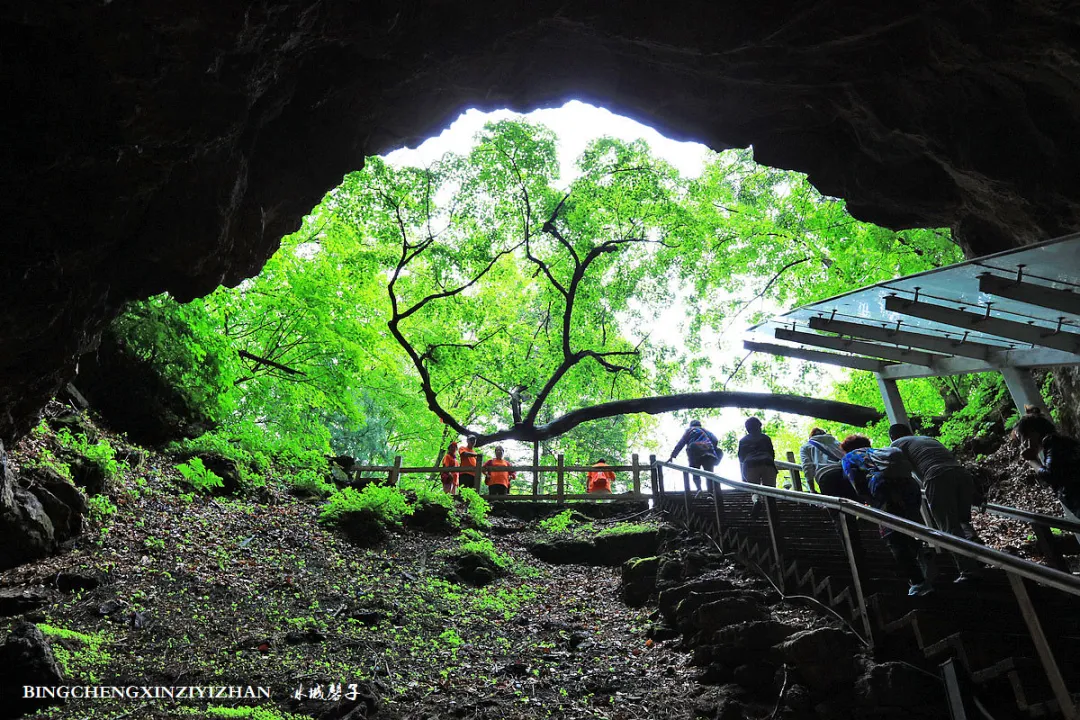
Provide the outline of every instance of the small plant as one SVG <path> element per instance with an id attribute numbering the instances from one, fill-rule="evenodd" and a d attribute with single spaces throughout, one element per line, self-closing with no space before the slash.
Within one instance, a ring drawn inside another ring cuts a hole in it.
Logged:
<path id="1" fill-rule="evenodd" d="M 308 469 L 294 473 L 288 477 L 289 484 L 295 489 L 300 492 L 311 496 L 323 498 L 334 492 L 335 486 L 325 480 L 319 472 Z"/>
<path id="2" fill-rule="evenodd" d="M 206 467 L 201 459 L 193 456 L 188 462 L 179 464 L 176 468 L 192 488 L 199 492 L 208 492 L 213 489 L 224 487 L 222 478 Z"/>
<path id="3" fill-rule="evenodd" d="M 360 491 L 347 487 L 337 491 L 330 497 L 320 514 L 320 521 L 327 523 L 336 522 L 348 513 L 368 511 L 382 522 L 386 524 L 400 524 L 404 517 L 412 514 L 414 508 L 407 503 L 402 492 L 398 488 L 371 484 L 365 487 Z"/>
<path id="4" fill-rule="evenodd" d="M 117 509 L 115 505 L 108 496 L 102 494 L 92 496 L 87 499 L 88 511 L 88 516 L 92 522 L 99 525 L 104 524 L 109 517 L 116 513 Z"/>
<path id="5" fill-rule="evenodd" d="M 69 678 L 73 675 L 91 683 L 97 683 L 101 681 L 100 673 L 111 661 L 111 655 L 102 648 L 107 639 L 103 632 L 88 634 L 39 623 L 38 627 L 45 636 L 79 643 L 81 648 L 74 650 L 59 644 L 53 645 L 53 653 L 65 676 Z"/>
<path id="6" fill-rule="evenodd" d="M 475 529 L 464 529 L 459 539 L 459 548 L 461 553 L 478 555 L 488 560 L 498 568 L 505 569 L 512 565 L 513 561 L 511 557 L 497 550 L 491 540 Z"/>
<path id="7" fill-rule="evenodd" d="M 92 463 L 98 466 L 107 480 L 116 477 L 121 470 L 121 464 L 115 458 L 115 451 L 107 439 L 103 438 L 95 443 L 91 443 L 84 433 L 74 436 L 65 428 L 57 432 L 57 441 L 63 447 L 85 458 Z"/>
<path id="8" fill-rule="evenodd" d="M 558 514 L 543 520 L 538 523 L 539 528 L 543 531 L 550 534 L 560 534 L 568 532 L 574 523 L 574 511 L 570 510 L 566 510 Z"/>
<path id="9" fill-rule="evenodd" d="M 491 508 L 489 503 L 478 493 L 474 489 L 462 487 L 459 491 L 460 495 L 465 506 L 466 515 L 475 527 L 488 527 L 488 523 L 487 516 Z"/>
<path id="10" fill-rule="evenodd" d="M 24 463 L 24 467 L 28 469 L 38 468 L 41 469 L 51 469 L 68 481 L 72 481 L 72 475 L 70 467 L 67 463 L 57 459 L 50 449 L 43 447 L 38 453 L 37 457 L 33 458 Z"/>
<path id="11" fill-rule="evenodd" d="M 657 529 L 656 525 L 645 523 L 619 523 L 603 529 L 596 533 L 596 538 L 605 537 L 609 537 L 653 531 Z"/>

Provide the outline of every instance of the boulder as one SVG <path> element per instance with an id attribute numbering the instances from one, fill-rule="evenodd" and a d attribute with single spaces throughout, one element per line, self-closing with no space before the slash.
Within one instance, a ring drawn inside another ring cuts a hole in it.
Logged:
<path id="1" fill-rule="evenodd" d="M 63 704 L 62 700 L 23 698 L 22 686 L 54 686 L 64 684 L 64 679 L 50 646 L 39 629 L 31 623 L 21 621 L 16 623 L 8 637 L 0 647 L 0 666 L 6 670 L 3 682 L 5 701 L 0 707 L 0 718 L 16 718 L 51 705 Z"/>
<path id="2" fill-rule="evenodd" d="M 464 553 L 453 557 L 453 562 L 451 574 L 452 579 L 477 587 L 482 587 L 490 583 L 498 576 L 502 574 L 501 570 L 487 557 L 478 553 Z"/>
<path id="3" fill-rule="evenodd" d="M 0 442 L 0 571 L 49 555 L 54 551 L 56 544 L 54 528 L 40 501 L 32 493 L 17 486 L 3 447 Z"/>
<path id="4" fill-rule="evenodd" d="M 755 597 L 743 595 L 734 595 L 709 602 L 698 607 L 692 615 L 692 624 L 695 628 L 706 632 L 720 629 L 736 623 L 755 620 L 764 620 L 769 618 L 769 613 Z"/>
<path id="5" fill-rule="evenodd" d="M 202 461 L 205 468 L 222 478 L 222 486 L 214 490 L 214 494 L 221 496 L 238 494 L 242 488 L 242 476 L 240 468 L 237 462 L 218 453 L 206 452 L 197 455 Z"/>
<path id="6" fill-rule="evenodd" d="M 86 497 L 79 489 L 62 477 L 54 470 L 47 468 L 30 475 L 29 491 L 38 499 L 53 524 L 56 542 L 63 542 L 80 534 L 84 525 L 84 521 L 88 508 Z"/>
<path id="7" fill-rule="evenodd" d="M 42 588 L 2 588 L 0 592 L 0 617 L 5 617 L 23 614 L 37 609 L 52 599 L 50 593 Z"/>
<path id="8" fill-rule="evenodd" d="M 93 496 L 103 493 L 106 487 L 107 477 L 104 471 L 100 465 L 85 458 L 78 457 L 70 463 L 73 481 L 76 485 L 84 489 L 87 495 Z"/>
<path id="9" fill-rule="evenodd" d="M 856 655 L 864 648 L 858 638 L 851 633 L 835 628 L 827 627 L 802 631 L 791 635 L 788 639 L 776 646 L 777 655 L 792 668 L 808 687 L 819 693 L 827 692 L 851 686 L 858 674 L 858 663 Z"/>
<path id="10" fill-rule="evenodd" d="M 669 624 L 675 625 L 675 607 L 692 592 L 712 592 L 726 590 L 734 590 L 737 586 L 729 579 L 722 577 L 702 577 L 689 582 L 662 590 L 658 597 L 658 607 L 661 614 Z"/>
<path id="11" fill-rule="evenodd" d="M 343 513 L 337 523 L 338 527 L 348 540 L 357 546 L 366 548 L 378 546 L 387 540 L 388 534 L 386 528 L 377 516 L 368 509 Z"/>
<path id="12" fill-rule="evenodd" d="M 657 581 L 657 572 L 660 566 L 661 558 L 656 556 L 641 558 L 633 558 L 625 562 L 622 567 L 621 591 L 623 601 L 627 606 L 636 608 L 644 606 L 655 593 Z"/>
<path id="13" fill-rule="evenodd" d="M 660 541 L 660 533 L 658 529 L 651 528 L 632 532 L 598 536 L 594 541 L 603 565 L 612 566 L 617 566 L 634 557 L 644 557 L 657 555 Z"/>
<path id="14" fill-rule="evenodd" d="M 438 503 L 426 502 L 421 502 L 414 505 L 414 510 L 412 514 L 404 518 L 404 524 L 410 528 L 436 533 L 449 533 L 455 530 L 451 522 L 451 509 Z"/>
<path id="15" fill-rule="evenodd" d="M 777 665 L 762 659 L 736 666 L 733 672 L 734 682 L 752 693 L 759 694 L 771 692 L 776 678 Z"/>
<path id="16" fill-rule="evenodd" d="M 553 564 L 571 564 L 598 565 L 595 545 L 590 541 L 574 539 L 557 539 L 548 541 L 542 541 L 530 544 L 527 548 L 529 553 L 539 560 Z"/>
<path id="17" fill-rule="evenodd" d="M 940 707 L 944 696 L 941 680 L 904 663 L 888 662 L 879 664 L 871 664 L 855 682 L 855 695 L 857 704 L 869 707 L 894 708 L 908 710 L 930 706 Z"/>

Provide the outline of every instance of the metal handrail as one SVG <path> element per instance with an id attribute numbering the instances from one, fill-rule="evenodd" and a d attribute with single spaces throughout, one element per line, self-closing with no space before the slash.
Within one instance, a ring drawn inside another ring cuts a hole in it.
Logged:
<path id="1" fill-rule="evenodd" d="M 1052 516 L 1025 510 L 1018 508 L 989 503 L 982 506 L 973 506 L 984 510 L 992 514 L 1024 522 L 1039 524 L 1069 532 L 1080 533 L 1080 522 L 1073 521 L 1059 516 Z M 801 465 L 776 459 L 775 464 L 778 470 L 791 470 L 802 471 Z"/>
<path id="2" fill-rule="evenodd" d="M 782 586 L 784 575 L 782 561 L 780 530 L 776 520 L 775 499 L 827 508 L 847 516 L 839 525 L 841 540 L 851 568 L 854 592 L 868 641 L 874 643 L 874 631 L 863 586 L 863 575 L 858 566 L 860 553 L 853 518 L 873 522 L 927 543 L 932 547 L 944 549 L 1002 569 L 1007 577 L 1059 708 L 1067 720 L 1080 720 L 1080 716 L 1029 595 L 1025 579 L 1054 588 L 1074 596 L 1080 596 L 1080 580 L 1066 572 L 1036 564 L 941 531 L 846 499 L 730 480 L 714 473 L 662 461 L 653 461 L 653 475 L 662 498 L 664 493 L 662 469 L 666 467 L 683 473 L 685 511 L 690 519 L 689 484 L 691 475 L 707 478 L 715 507 L 718 532 L 721 524 L 721 485 L 765 497 L 766 516 L 773 553 Z"/>
<path id="3" fill-rule="evenodd" d="M 1034 581 L 1080 597 L 1080 579 L 1068 573 L 1046 567 L 926 526 L 864 505 L 848 499 L 778 488 L 731 480 L 710 472 L 657 460 L 656 465 L 703 477 L 715 483 L 755 494 L 832 509 L 857 518 L 870 521 L 919 539 L 934 547 L 939 547 L 1003 569 Z"/>

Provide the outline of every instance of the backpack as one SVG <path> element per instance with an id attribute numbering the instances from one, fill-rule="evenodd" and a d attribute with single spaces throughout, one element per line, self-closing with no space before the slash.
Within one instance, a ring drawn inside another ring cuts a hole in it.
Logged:
<path id="1" fill-rule="evenodd" d="M 690 436 L 690 440 L 688 444 L 688 455 L 693 453 L 696 458 L 707 457 L 717 457 L 717 453 L 708 435 L 704 429 L 695 427 Z"/>
<path id="2" fill-rule="evenodd" d="M 841 463 L 844 454 L 842 450 L 838 452 L 832 448 L 819 443 L 813 439 L 809 439 L 808 443 L 823 453 L 837 464 Z"/>
<path id="3" fill-rule="evenodd" d="M 870 448 L 866 454 L 868 470 L 871 474 L 878 475 L 883 478 L 910 478 L 913 468 L 901 449 L 893 447 Z"/>

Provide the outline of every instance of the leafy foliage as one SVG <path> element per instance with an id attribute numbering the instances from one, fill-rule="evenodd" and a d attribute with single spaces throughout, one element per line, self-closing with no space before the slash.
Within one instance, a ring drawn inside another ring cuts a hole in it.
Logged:
<path id="1" fill-rule="evenodd" d="M 184 463 L 178 464 L 176 468 L 188 484 L 195 490 L 199 492 L 209 492 L 215 489 L 223 487 L 223 479 L 205 466 L 203 461 L 196 456 Z"/>
<path id="2" fill-rule="evenodd" d="M 484 528 L 490 526 L 487 517 L 490 511 L 491 507 L 487 500 L 473 489 L 464 487 L 459 489 L 459 495 L 464 505 L 466 514 L 472 525 L 478 528 Z"/>
<path id="3" fill-rule="evenodd" d="M 320 514 L 320 521 L 333 524 L 349 513 L 362 512 L 369 512 L 385 524 L 401 524 L 403 518 L 413 513 L 413 507 L 408 504 L 402 491 L 394 487 L 371 484 L 364 487 L 361 491 L 348 487 L 338 490 L 331 495 Z"/>
<path id="4" fill-rule="evenodd" d="M 115 478 L 121 470 L 121 464 L 115 459 L 115 450 L 106 438 L 102 438 L 96 442 L 91 442 L 85 434 L 73 435 L 66 427 L 57 432 L 57 442 L 66 449 L 71 451 L 98 466 L 106 478 Z"/>
<path id="5" fill-rule="evenodd" d="M 459 548 L 461 553 L 478 555 L 488 560 L 495 566 L 502 569 L 507 569 L 513 564 L 513 560 L 507 555 L 497 550 L 492 541 L 480 532 L 474 529 L 467 528 L 463 530 L 459 539 Z"/>

